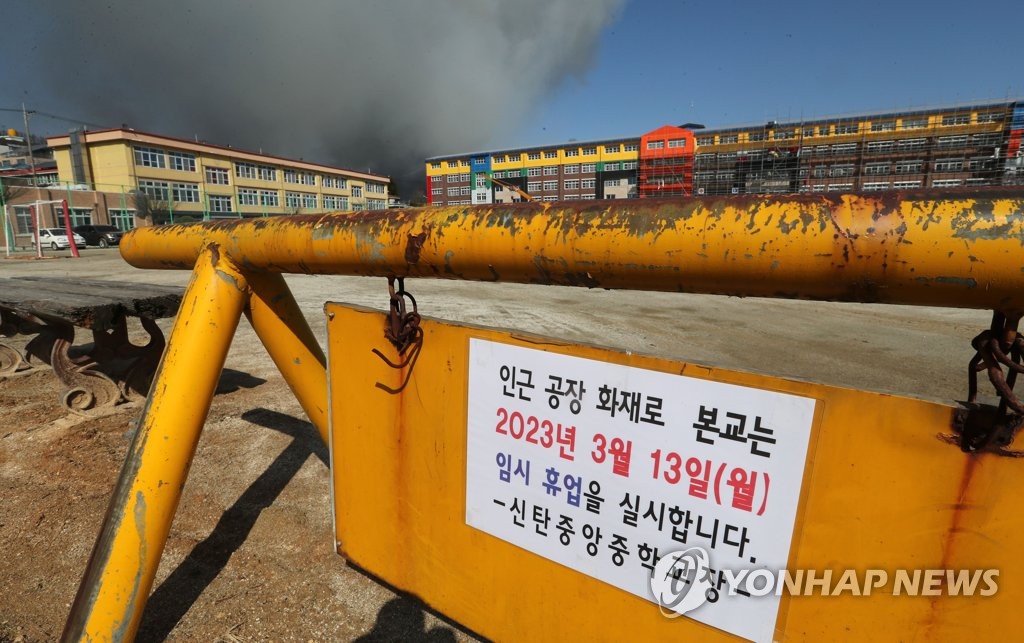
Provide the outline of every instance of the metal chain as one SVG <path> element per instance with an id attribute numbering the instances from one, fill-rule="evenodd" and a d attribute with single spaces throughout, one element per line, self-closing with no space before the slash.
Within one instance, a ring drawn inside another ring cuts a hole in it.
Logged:
<path id="1" fill-rule="evenodd" d="M 994 311 L 990 328 L 977 335 L 971 343 L 976 352 L 968 366 L 969 383 L 967 403 L 970 410 L 977 411 L 974 423 L 968 417 L 961 431 L 961 449 L 970 452 L 984 450 L 1011 453 L 1004 450 L 1024 421 L 1024 405 L 1013 390 L 1018 373 L 1024 372 L 1024 340 L 1018 332 L 1020 315 L 1008 317 L 999 311 Z M 978 401 L 978 373 L 985 370 L 1000 400 L 998 408 L 982 412 Z M 1004 375 L 1003 366 L 1008 370 Z"/>
<path id="2" fill-rule="evenodd" d="M 399 369 L 414 365 L 422 346 L 423 332 L 419 325 L 421 320 L 415 298 L 404 288 L 404 277 L 388 276 L 389 312 L 384 336 L 396 349 L 401 360 L 393 362 L 377 349 L 371 351 L 392 368 Z M 399 393 L 404 389 L 411 376 L 411 367 L 403 382 L 396 390 L 377 382 L 376 386 L 392 393 Z M 411 303 L 412 311 L 408 310 L 406 301 Z"/>
<path id="3" fill-rule="evenodd" d="M 390 308 L 388 324 L 385 330 L 385 336 L 395 347 L 400 355 L 404 356 L 409 347 L 422 341 L 422 331 L 419 326 L 420 319 L 415 298 L 404 288 L 404 277 L 388 277 L 388 287 L 390 299 Z M 406 299 L 412 304 L 412 312 L 408 311 L 406 305 Z M 397 290 L 395 285 L 397 280 Z"/>

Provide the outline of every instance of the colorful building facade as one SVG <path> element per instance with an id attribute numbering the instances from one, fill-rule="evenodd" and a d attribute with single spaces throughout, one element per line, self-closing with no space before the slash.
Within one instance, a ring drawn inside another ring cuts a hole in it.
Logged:
<path id="1" fill-rule="evenodd" d="M 426 159 L 426 192 L 429 203 L 439 205 L 498 203 L 528 199 L 543 201 L 769 193 L 881 191 L 893 189 L 950 188 L 1024 183 L 1024 101 L 1017 100 L 783 122 L 772 121 L 761 124 L 713 129 L 664 126 L 639 137 L 434 157 Z"/>

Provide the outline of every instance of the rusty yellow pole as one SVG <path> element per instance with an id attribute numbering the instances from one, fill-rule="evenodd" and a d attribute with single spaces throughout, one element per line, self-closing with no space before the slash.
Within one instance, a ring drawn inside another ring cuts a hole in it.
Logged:
<path id="1" fill-rule="evenodd" d="M 948 306 L 1024 312 L 1022 241 L 1024 237 L 1024 188 L 993 188 L 986 191 L 756 196 L 445 207 L 320 215 L 143 228 L 130 232 L 120 244 L 123 257 L 140 268 L 190 268 L 205 240 L 215 240 L 237 264 L 251 270 L 331 274 L 411 276 L 738 295 Z"/>
<path id="2" fill-rule="evenodd" d="M 213 244 L 199 252 L 191 282 L 187 288 L 134 439 L 63 634 L 63 641 L 126 641 L 134 639 L 197 444 L 234 333 L 249 294 L 245 278 Z"/>
<path id="3" fill-rule="evenodd" d="M 317 429 L 325 445 L 329 444 L 326 359 L 322 350 L 286 283 L 280 274 L 254 272 L 246 275 L 252 292 L 246 312 L 248 319 L 284 378 L 311 421 Z"/>

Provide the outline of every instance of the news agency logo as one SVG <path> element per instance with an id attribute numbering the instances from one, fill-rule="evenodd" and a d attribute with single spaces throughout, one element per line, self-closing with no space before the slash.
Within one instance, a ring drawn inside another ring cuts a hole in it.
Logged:
<path id="1" fill-rule="evenodd" d="M 688 549 L 668 553 L 659 560 L 652 571 L 650 582 L 651 591 L 663 615 L 669 618 L 681 616 L 700 607 L 710 598 L 709 593 L 714 592 L 710 571 L 710 558 L 707 550 L 701 547 L 692 547 Z"/>
<path id="2" fill-rule="evenodd" d="M 938 569 L 896 570 L 891 576 L 886 570 L 874 569 L 859 571 L 851 569 L 836 574 L 831 570 L 784 570 L 776 572 L 765 569 L 743 570 L 712 570 L 709 552 L 700 546 L 665 554 L 655 565 L 649 582 L 652 594 L 664 616 L 674 618 L 696 610 L 707 602 L 716 603 L 724 591 L 730 596 L 759 597 L 768 595 L 813 596 L 869 596 L 873 593 L 886 593 L 895 596 L 993 596 L 998 590 L 999 569 L 960 570 Z"/>

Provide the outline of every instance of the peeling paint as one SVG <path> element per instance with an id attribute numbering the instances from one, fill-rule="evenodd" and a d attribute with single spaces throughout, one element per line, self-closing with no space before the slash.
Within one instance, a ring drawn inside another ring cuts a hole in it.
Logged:
<path id="1" fill-rule="evenodd" d="M 130 596 L 124 605 L 126 612 L 121 617 L 112 633 L 112 640 L 118 641 L 127 640 L 127 635 L 137 603 L 142 582 L 146 567 L 142 562 L 146 560 L 147 550 L 146 523 L 147 506 L 145 496 L 142 491 L 138 490 L 135 495 L 134 517 L 136 534 L 139 540 L 139 547 L 138 556 L 139 564 L 134 577 Z"/>
<path id="2" fill-rule="evenodd" d="M 415 264 L 419 262 L 421 252 L 428 233 L 425 231 L 416 235 L 408 234 L 408 239 L 405 251 L 405 261 L 410 264 Z"/>
<path id="3" fill-rule="evenodd" d="M 383 242 L 369 231 L 359 227 L 354 227 L 353 232 L 356 252 L 371 261 L 383 261 L 385 258 L 385 246 Z"/>
<path id="4" fill-rule="evenodd" d="M 314 226 L 311 233 L 311 238 L 315 241 L 332 239 L 334 235 L 333 227 L 323 226 Z"/>
<path id="5" fill-rule="evenodd" d="M 940 276 L 931 278 L 927 277 L 915 277 L 915 281 L 922 283 L 932 283 L 961 286 L 972 289 L 977 287 L 977 281 L 973 278 L 967 278 L 951 276 Z"/>
<path id="6" fill-rule="evenodd" d="M 1024 237 L 1021 233 L 1018 225 L 1018 221 L 1014 220 L 1009 220 L 1004 223 L 983 228 L 974 227 L 980 222 L 974 219 L 969 219 L 955 222 L 953 228 L 953 234 L 954 238 L 966 239 L 971 241 L 984 240 L 996 240 L 1008 237 L 1014 237 L 1019 239 L 1024 246 Z M 1016 225 L 1019 228 L 1017 234 L 1011 235 L 1010 233 Z"/>
<path id="7" fill-rule="evenodd" d="M 220 269 L 215 270 L 215 275 L 220 279 L 231 286 L 237 290 L 241 290 L 243 289 L 238 280 L 235 276 L 231 274 Z"/>

